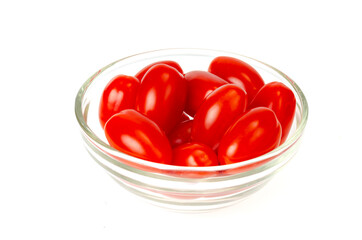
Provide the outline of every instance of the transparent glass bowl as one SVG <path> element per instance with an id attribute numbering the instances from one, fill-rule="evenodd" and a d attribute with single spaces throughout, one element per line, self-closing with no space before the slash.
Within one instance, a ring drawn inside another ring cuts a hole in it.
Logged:
<path id="1" fill-rule="evenodd" d="M 104 67 L 91 76 L 81 87 L 76 97 L 75 106 L 75 113 L 78 121 L 85 146 L 90 155 L 107 173 L 126 189 L 160 206 L 183 211 L 204 211 L 224 207 L 243 199 L 263 187 L 279 169 L 291 159 L 297 151 L 303 131 L 306 125 L 308 116 L 308 107 L 306 99 L 303 93 L 296 83 L 283 73 L 271 66 L 254 59 L 228 52 L 202 49 L 164 49 L 138 54 L 123 58 Z M 288 86 L 295 93 L 297 105 L 295 117 L 291 131 L 286 142 L 274 150 L 259 157 L 243 162 L 227 165 L 201 168 L 193 167 L 184 167 L 159 164 L 136 158 L 118 151 L 109 146 L 98 119 L 98 107 L 102 92 L 109 80 L 119 74 L 134 75 L 145 66 L 156 61 L 171 60 L 178 62 L 185 72 L 196 70 L 207 70 L 210 63 L 216 56 L 230 56 L 243 60 L 255 68 L 263 78 L 265 82 L 279 81 Z"/>

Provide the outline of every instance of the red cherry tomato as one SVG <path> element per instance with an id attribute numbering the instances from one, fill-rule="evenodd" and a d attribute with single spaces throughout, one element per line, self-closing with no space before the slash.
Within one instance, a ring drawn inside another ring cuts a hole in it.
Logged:
<path id="1" fill-rule="evenodd" d="M 169 133 L 168 138 L 170 143 L 173 148 L 182 144 L 187 143 L 191 141 L 191 132 L 193 124 L 193 120 L 189 120 L 181 122 Z"/>
<path id="2" fill-rule="evenodd" d="M 220 140 L 231 124 L 239 118 L 245 111 L 247 103 L 247 99 L 245 91 L 239 87 L 233 84 L 226 84 L 213 91 L 204 101 L 195 115 L 191 136 L 192 141 L 206 144 L 214 150 L 218 147 Z"/>
<path id="3" fill-rule="evenodd" d="M 238 174 L 244 172 L 250 171 L 265 164 L 270 161 L 274 159 L 275 158 L 270 158 L 263 160 L 253 163 L 248 164 L 243 166 L 231 168 L 229 169 L 219 171 L 219 175 L 223 176 L 230 175 Z M 221 163 L 220 165 L 222 165 Z"/>
<path id="4" fill-rule="evenodd" d="M 279 146 L 282 132 L 281 126 L 273 111 L 268 108 L 262 107 L 258 107 L 247 112 L 234 123 L 220 141 L 220 145 L 218 151 L 218 157 L 220 164 L 229 164 L 244 161 L 264 154 Z"/>
<path id="5" fill-rule="evenodd" d="M 188 95 L 185 110 L 190 116 L 194 116 L 200 106 L 206 97 L 213 91 L 217 88 L 227 83 L 226 81 L 219 77 L 211 73 L 204 71 L 192 71 L 185 74 L 185 79 L 187 83 Z"/>
<path id="6" fill-rule="evenodd" d="M 255 97 L 251 104 L 249 108 L 262 107 L 266 107 L 271 109 L 276 115 L 281 125 L 282 129 L 282 133 L 281 144 L 284 143 L 288 135 L 292 125 L 295 113 L 296 104 L 296 100 L 294 95 L 292 91 L 286 86 L 282 83 L 278 82 L 271 82 L 262 87 Z"/>
<path id="7" fill-rule="evenodd" d="M 215 58 L 211 63 L 209 67 L 209 72 L 210 72 L 222 78 L 231 83 L 241 86 L 246 92 L 248 97 L 249 104 L 259 90 L 264 84 L 264 82 L 262 78 L 259 74 L 253 67 L 246 63 L 238 59 L 230 57 L 225 56 L 221 56 Z"/>
<path id="8" fill-rule="evenodd" d="M 159 127 L 157 124 L 140 113 L 132 109 L 126 109 L 112 116 L 107 122 L 105 126 L 105 131 L 106 137 L 110 145 L 111 146 L 120 151 L 133 156 L 154 162 L 167 164 L 171 164 L 172 154 L 172 150 L 167 138 L 163 131 Z"/>
<path id="9" fill-rule="evenodd" d="M 139 86 L 139 81 L 135 77 L 123 75 L 118 75 L 109 82 L 105 88 L 102 95 L 99 107 L 99 118 L 102 128 L 110 117 L 124 109 L 130 109 L 135 107 L 135 103 L 138 90 Z"/>
<path id="10" fill-rule="evenodd" d="M 148 65 L 139 71 L 135 76 L 140 81 L 142 81 L 142 79 L 148 70 L 155 65 L 160 64 L 165 64 L 176 69 L 179 73 L 183 74 L 183 71 L 179 64 L 177 62 L 171 61 L 165 60 L 167 61 L 159 61 Z"/>
<path id="11" fill-rule="evenodd" d="M 190 119 L 189 115 L 184 112 L 183 112 L 181 116 L 180 123 L 186 121 L 190 120 Z"/>
<path id="12" fill-rule="evenodd" d="M 219 165 L 218 162 L 217 157 L 213 150 L 207 146 L 202 144 L 196 143 L 187 143 L 182 145 L 181 145 L 173 149 L 173 157 L 172 164 L 174 165 L 183 166 L 200 167 L 211 166 L 215 166 Z"/>
<path id="13" fill-rule="evenodd" d="M 186 100 L 187 89 L 184 77 L 174 68 L 164 64 L 157 64 L 150 68 L 144 76 L 139 89 L 138 97 L 136 101 L 136 109 L 147 116 L 154 121 L 167 133 L 174 128 L 176 124 L 180 121 L 184 108 Z"/>

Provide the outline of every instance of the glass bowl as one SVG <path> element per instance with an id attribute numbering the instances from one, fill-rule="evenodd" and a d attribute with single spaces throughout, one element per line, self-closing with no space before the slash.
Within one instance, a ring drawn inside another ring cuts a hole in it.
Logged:
<path id="1" fill-rule="evenodd" d="M 148 200 L 157 205 L 175 210 L 186 211 L 204 211 L 224 207 L 237 202 L 262 188 L 295 154 L 300 144 L 301 137 L 307 122 L 308 112 L 308 106 L 304 94 L 295 82 L 282 72 L 269 65 L 254 59 L 230 52 L 202 49 L 165 49 L 142 53 L 126 57 L 112 63 L 100 69 L 87 80 L 81 87 L 76 97 L 75 106 L 75 112 L 86 149 L 94 160 L 113 178 L 122 186 L 131 192 Z M 110 147 L 98 119 L 98 108 L 103 89 L 112 78 L 119 74 L 134 75 L 145 66 L 156 61 L 171 60 L 178 62 L 185 72 L 196 70 L 207 70 L 210 63 L 216 56 L 231 56 L 246 62 L 255 68 L 263 78 L 265 82 L 279 81 L 288 86 L 295 93 L 297 106 L 293 125 L 286 141 L 280 146 L 272 151 L 253 159 L 238 163 L 227 165 L 208 167 L 184 167 L 168 165 L 151 162 L 128 155 Z"/>

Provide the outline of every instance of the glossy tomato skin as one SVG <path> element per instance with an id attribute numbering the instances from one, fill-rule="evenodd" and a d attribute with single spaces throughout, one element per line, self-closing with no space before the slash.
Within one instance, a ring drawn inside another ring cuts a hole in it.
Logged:
<path id="1" fill-rule="evenodd" d="M 296 106 L 296 100 L 294 94 L 287 86 L 280 82 L 272 82 L 268 83 L 261 88 L 248 108 L 262 107 L 266 107 L 271 109 L 276 115 L 281 125 L 282 129 L 282 133 L 281 144 L 285 142 L 291 128 L 294 118 Z"/>
<path id="2" fill-rule="evenodd" d="M 190 119 L 189 115 L 184 112 L 183 112 L 180 119 L 180 123 L 186 121 L 190 120 Z"/>
<path id="3" fill-rule="evenodd" d="M 248 95 L 248 99 L 249 103 L 250 103 L 259 90 L 264 84 L 264 82 L 262 78 L 256 70 L 251 66 L 243 61 L 242 60 L 226 56 L 221 56 L 214 59 L 209 66 L 209 72 L 210 72 L 218 76 L 231 83 L 238 85 L 244 89 Z"/>
<path id="4" fill-rule="evenodd" d="M 158 64 L 165 64 L 176 69 L 179 73 L 183 74 L 183 71 L 181 67 L 177 62 L 168 60 L 164 60 L 166 61 L 161 61 L 155 62 L 151 64 L 148 65 L 139 71 L 135 76 L 141 82 L 144 76 L 149 69 L 154 66 Z"/>
<path id="5" fill-rule="evenodd" d="M 215 166 L 219 165 L 218 162 L 217 157 L 213 150 L 207 146 L 203 144 L 195 143 L 187 143 L 179 146 L 173 149 L 173 157 L 172 164 L 174 165 L 181 166 L 198 167 Z"/>
<path id="6" fill-rule="evenodd" d="M 245 91 L 238 86 L 231 84 L 226 84 L 213 91 L 205 100 L 200 107 L 195 115 L 191 136 L 192 141 L 206 144 L 214 150 L 217 149 L 220 140 L 231 124 L 239 118 L 245 111 L 247 104 L 247 97 Z"/>
<path id="7" fill-rule="evenodd" d="M 135 103 L 138 91 L 139 86 L 140 84 L 137 78 L 130 76 L 122 75 L 118 75 L 111 80 L 107 85 L 103 91 L 99 107 L 99 119 L 103 129 L 105 124 L 110 117 L 124 109 L 131 109 L 135 108 Z"/>
<path id="8" fill-rule="evenodd" d="M 164 64 L 157 64 L 150 68 L 144 76 L 141 84 L 139 88 L 138 96 L 136 102 L 136 109 L 157 123 L 166 133 L 170 132 L 180 120 L 185 106 L 187 91 L 186 83 L 184 77 L 174 68 Z"/>
<path id="9" fill-rule="evenodd" d="M 221 165 L 234 163 L 243 161 L 260 156 L 270 151 L 279 146 L 282 133 L 282 128 L 274 112 L 268 108 L 262 107 L 258 107 L 250 110 L 238 119 L 229 129 L 220 141 L 220 145 L 218 151 L 218 158 Z"/>
<path id="10" fill-rule="evenodd" d="M 200 106 L 206 97 L 213 91 L 217 88 L 227 83 L 226 81 L 219 77 L 209 72 L 203 71 L 192 71 L 185 74 L 185 79 L 187 83 L 187 87 L 188 95 L 185 110 L 190 116 L 194 116 Z"/>
<path id="11" fill-rule="evenodd" d="M 187 120 L 181 122 L 168 134 L 168 138 L 172 148 L 176 147 L 182 144 L 187 143 L 191 141 L 191 133 L 193 124 L 193 120 Z"/>
<path id="12" fill-rule="evenodd" d="M 161 130 L 157 124 L 142 114 L 132 109 L 126 109 L 112 116 L 107 122 L 104 129 L 106 137 L 110 145 L 111 146 L 120 151 L 129 155 L 150 161 L 159 163 L 170 164 L 172 159 L 172 150 L 165 133 Z"/>

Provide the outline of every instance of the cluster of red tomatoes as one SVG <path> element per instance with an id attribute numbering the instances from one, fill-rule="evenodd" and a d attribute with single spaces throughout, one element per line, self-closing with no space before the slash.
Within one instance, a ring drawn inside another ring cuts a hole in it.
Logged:
<path id="1" fill-rule="evenodd" d="M 286 140 L 292 124 L 295 112 L 296 102 L 293 92 L 281 82 L 273 82 L 265 84 L 258 72 L 248 64 L 236 58 L 221 56 L 216 58 L 210 63 L 208 71 L 192 71 L 185 74 L 179 64 L 173 61 L 162 61 L 151 64 L 142 69 L 134 76 L 119 75 L 113 78 L 104 89 L 99 108 L 99 118 L 109 144 L 116 149 L 132 156 L 154 162 L 182 166 L 212 166 L 228 164 L 244 161 L 264 154 L 279 146 Z"/>

